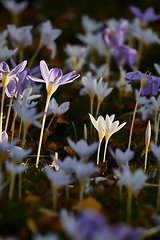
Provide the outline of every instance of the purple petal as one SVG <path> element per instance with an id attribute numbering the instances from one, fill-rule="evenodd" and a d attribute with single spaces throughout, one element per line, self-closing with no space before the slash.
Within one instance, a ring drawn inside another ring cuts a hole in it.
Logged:
<path id="1" fill-rule="evenodd" d="M 61 69 L 57 68 L 52 68 L 50 72 L 49 81 L 49 82 L 53 82 L 57 84 L 58 81 L 62 78 L 63 74 Z"/>
<path id="2" fill-rule="evenodd" d="M 10 71 L 9 75 L 12 76 L 23 71 L 27 64 L 27 61 L 26 60 L 16 66 L 12 71 L 11 69 L 11 73 Z"/>
<path id="3" fill-rule="evenodd" d="M 42 79 L 28 75 L 27 77 L 28 79 L 33 81 L 36 82 L 40 82 L 44 83 L 46 82 Z"/>
<path id="4" fill-rule="evenodd" d="M 46 83 L 48 82 L 50 72 L 46 63 L 44 60 L 41 60 L 40 63 L 40 68 L 41 74 L 43 78 Z"/>
<path id="5" fill-rule="evenodd" d="M 5 72 L 10 72 L 10 70 L 8 64 L 5 62 L 1 62 L 0 65 L 0 71 Z"/>
<path id="6" fill-rule="evenodd" d="M 142 13 L 139 8 L 135 6 L 131 6 L 130 9 L 132 13 L 136 16 L 140 18 L 142 18 Z"/>

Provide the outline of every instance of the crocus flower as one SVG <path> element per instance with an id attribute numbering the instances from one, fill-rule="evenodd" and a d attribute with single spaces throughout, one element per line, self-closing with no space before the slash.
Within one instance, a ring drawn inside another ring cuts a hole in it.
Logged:
<path id="1" fill-rule="evenodd" d="M 10 49 L 6 46 L 1 49 L 0 50 L 0 62 L 7 61 L 8 59 L 16 54 L 18 50 L 18 48 L 14 49 Z"/>
<path id="2" fill-rule="evenodd" d="M 4 31 L 0 32 L 0 48 L 1 50 L 4 46 L 5 48 L 6 42 L 7 44 L 7 39 L 6 39 L 8 35 L 8 31 L 6 30 L 2 30 Z"/>
<path id="3" fill-rule="evenodd" d="M 125 39 L 124 31 L 120 29 L 105 28 L 102 32 L 102 37 L 104 41 L 107 48 L 113 48 L 123 44 Z"/>
<path id="4" fill-rule="evenodd" d="M 26 170 L 27 168 L 27 166 L 21 164 L 15 165 L 13 161 L 6 160 L 5 163 L 5 167 L 8 172 L 11 173 L 14 171 L 14 174 L 20 174 Z"/>
<path id="5" fill-rule="evenodd" d="M 53 68 L 49 70 L 47 65 L 45 61 L 41 59 L 40 64 L 40 68 L 41 74 L 43 79 L 38 78 L 31 76 L 27 78 L 29 78 L 34 81 L 37 82 L 41 82 L 46 84 L 47 96 L 45 108 L 45 112 L 47 112 L 50 99 L 52 95 L 57 89 L 60 85 L 62 85 L 73 82 L 76 79 L 80 76 L 79 74 L 75 74 L 75 71 L 70 72 L 64 75 L 63 74 L 61 69 L 57 68 Z M 43 135 L 46 117 L 46 115 L 43 116 L 43 117 L 39 143 L 37 157 L 36 163 L 36 167 L 38 167 L 39 159 L 41 148 Z"/>
<path id="6" fill-rule="evenodd" d="M 36 120 L 40 118 L 46 113 L 42 113 L 36 114 L 36 108 L 28 108 L 27 110 L 26 106 L 21 105 L 16 101 L 14 101 L 13 108 L 14 110 L 22 120 L 25 125 L 29 127 L 29 126 L 33 124 L 34 125 L 39 128 L 41 128 L 41 123 Z"/>
<path id="7" fill-rule="evenodd" d="M 26 60 L 22 62 L 16 66 L 16 67 L 11 70 L 10 69 L 7 63 L 5 62 L 1 62 L 0 65 L 0 72 L 2 75 L 2 79 L 1 77 L 3 87 L 6 87 L 8 83 L 9 83 L 11 79 L 18 79 L 17 74 L 23 71 L 25 68 L 27 64 L 27 61 Z"/>
<path id="8" fill-rule="evenodd" d="M 102 141 L 105 135 L 105 130 L 104 123 L 105 125 L 104 121 L 105 121 L 103 117 L 101 116 L 98 117 L 97 120 L 90 114 L 89 115 L 90 119 L 93 125 L 96 129 L 98 131 L 99 143 L 97 155 L 97 164 L 99 164 L 99 161 L 100 149 Z"/>
<path id="9" fill-rule="evenodd" d="M 19 3 L 14 0 L 1 0 L 1 2 L 7 10 L 11 12 L 12 13 L 18 14 L 19 13 L 23 12 L 26 8 L 28 4 L 28 3 L 27 1 L 23 1 L 19 2 Z"/>
<path id="10" fill-rule="evenodd" d="M 47 48 L 51 50 L 51 58 L 53 59 L 55 57 L 56 49 L 56 45 L 54 40 L 60 35 L 62 31 L 59 29 L 53 29 L 50 21 L 48 20 L 46 21 L 41 24 L 40 33 L 41 40 L 41 44 L 45 45 Z"/>
<path id="11" fill-rule="evenodd" d="M 137 59 L 137 53 L 136 49 L 130 47 L 126 45 L 121 45 L 117 47 L 116 46 L 114 53 L 114 57 L 116 61 L 118 66 L 128 66 L 133 69 L 136 63 Z"/>
<path id="12" fill-rule="evenodd" d="M 127 188 L 131 188 L 134 193 L 137 193 L 143 188 L 144 184 L 148 178 L 147 176 L 142 169 L 140 169 L 134 170 L 136 171 L 132 173 L 130 169 L 127 167 L 123 167 L 123 170 L 121 172 L 117 170 L 114 171 L 114 172 L 118 179 L 118 185 L 122 186 L 126 186 Z"/>
<path id="13" fill-rule="evenodd" d="M 105 98 L 112 92 L 113 88 L 109 88 L 108 86 L 108 82 L 106 82 L 102 81 L 103 78 L 101 77 L 99 81 L 98 80 L 97 85 L 95 89 L 96 90 L 96 94 L 98 101 L 96 112 L 96 118 L 98 115 L 100 106 L 104 99 Z"/>
<path id="14" fill-rule="evenodd" d="M 105 120 L 105 125 L 103 127 L 105 130 L 105 140 L 106 140 L 104 152 L 103 162 L 105 162 L 106 161 L 105 156 L 106 158 L 106 153 L 108 142 L 111 136 L 122 128 L 126 123 L 127 122 L 125 122 L 119 125 L 119 121 L 113 121 L 115 117 L 115 114 L 114 114 L 110 116 L 108 115 L 106 115 Z"/>
<path id="15" fill-rule="evenodd" d="M 48 166 L 45 167 L 45 172 L 47 176 L 51 183 L 52 190 L 53 202 L 53 207 L 55 211 L 57 207 L 57 193 L 58 189 L 69 184 L 71 181 L 71 180 L 70 176 L 65 173 L 62 169 L 57 171 L 54 171 L 52 167 Z"/>
<path id="16" fill-rule="evenodd" d="M 150 144 L 151 150 L 153 154 L 156 158 L 156 161 L 157 159 L 159 166 L 160 164 L 160 146 L 156 146 L 158 145 L 152 142 Z"/>
<path id="17" fill-rule="evenodd" d="M 117 148 L 114 153 L 113 151 L 110 147 L 110 152 L 113 158 L 117 161 L 120 166 L 124 165 L 128 166 L 128 162 L 134 157 L 134 151 L 128 149 L 124 151 L 120 150 L 122 149 Z"/>
<path id="18" fill-rule="evenodd" d="M 58 106 L 58 104 L 55 98 L 52 98 L 49 103 L 49 112 L 53 113 L 54 115 L 59 116 L 63 114 L 67 111 L 68 111 L 69 107 L 69 102 L 64 102 Z"/>
<path id="19" fill-rule="evenodd" d="M 32 39 L 33 41 L 31 31 L 33 27 L 34 26 L 27 26 L 17 27 L 14 25 L 7 25 L 7 27 L 10 39 L 13 46 L 14 47 L 23 47 L 25 48 L 31 45 L 32 43 Z"/>
<path id="20" fill-rule="evenodd" d="M 156 14 L 153 8 L 152 7 L 148 7 L 144 12 L 145 13 L 141 12 L 141 11 L 138 7 L 134 6 L 131 6 L 130 9 L 132 13 L 142 21 L 146 23 L 154 22 L 155 21 L 160 20 L 160 15 Z"/>
<path id="21" fill-rule="evenodd" d="M 126 73 L 125 78 L 127 78 L 129 84 L 133 82 L 131 81 L 137 80 L 141 80 L 139 81 L 143 82 L 143 87 L 141 91 L 141 96 L 156 96 L 158 93 L 160 85 L 160 78 L 156 76 L 151 75 L 142 73 L 139 71 L 132 71 L 134 72 L 130 72 Z"/>
<path id="22" fill-rule="evenodd" d="M 82 26 L 84 30 L 86 33 L 93 32 L 101 28 L 102 26 L 102 22 L 98 22 L 94 19 L 89 17 L 88 15 L 84 14 L 82 16 Z"/>
<path id="23" fill-rule="evenodd" d="M 114 172 L 118 179 L 118 185 L 120 186 L 124 186 L 126 187 L 128 192 L 127 199 L 127 221 L 129 224 L 131 219 L 132 201 L 132 197 L 133 193 L 136 194 L 140 193 L 139 192 L 143 187 L 145 183 L 148 178 L 148 177 L 144 172 L 142 169 L 138 169 L 134 171 L 136 172 L 131 172 L 131 171 L 128 166 L 123 166 L 122 169 L 122 171 L 116 170 L 114 170 Z"/>
<path id="24" fill-rule="evenodd" d="M 86 62 L 86 60 L 85 60 L 89 52 L 89 47 L 78 45 L 73 45 L 67 44 L 66 48 L 65 49 L 66 54 L 70 57 L 66 60 L 66 65 L 70 67 L 72 69 L 77 70 L 81 70 L 83 66 Z"/>
<path id="25" fill-rule="evenodd" d="M 69 139 L 67 139 L 70 146 L 77 154 L 80 158 L 81 160 L 85 160 L 87 159 L 97 150 L 98 144 L 95 142 L 89 145 L 88 146 L 87 142 L 82 139 L 80 140 L 76 143 L 72 141 L 72 140 L 68 138 Z"/>
<path id="26" fill-rule="evenodd" d="M 2 142 L 1 140 L 0 145 L 0 155 L 3 154 L 7 153 L 12 148 L 17 144 L 18 140 L 16 138 L 13 142 L 9 142 L 8 139 L 8 135 L 4 130 L 1 135 Z"/>
<path id="27" fill-rule="evenodd" d="M 63 74 L 61 69 L 57 68 L 53 68 L 49 70 L 47 65 L 45 61 L 43 60 L 41 60 L 40 63 L 40 68 L 41 74 L 43 79 L 37 78 L 32 76 L 28 76 L 28 78 L 32 80 L 32 81 L 44 83 L 46 84 L 46 88 L 47 92 L 50 96 L 55 92 L 60 85 L 62 85 L 73 82 L 76 79 L 80 76 L 79 74 L 75 74 L 75 71 L 70 72 L 64 75 Z"/>

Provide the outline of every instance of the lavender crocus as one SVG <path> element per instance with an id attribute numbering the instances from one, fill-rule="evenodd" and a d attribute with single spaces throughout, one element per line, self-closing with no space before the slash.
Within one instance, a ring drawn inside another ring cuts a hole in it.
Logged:
<path id="1" fill-rule="evenodd" d="M 117 65 L 123 67 L 125 65 L 129 66 L 132 70 L 133 69 L 136 63 L 137 59 L 137 50 L 128 46 L 129 45 L 121 45 L 117 47 L 116 48 L 114 53 L 114 57 L 117 63 Z"/>
<path id="2" fill-rule="evenodd" d="M 160 15 L 156 14 L 153 8 L 152 7 L 148 7 L 144 12 L 144 14 L 138 7 L 134 6 L 131 6 L 130 9 L 132 13 L 142 21 L 146 23 L 154 22 L 155 21 L 160 20 Z"/>
<path id="3" fill-rule="evenodd" d="M 64 75 L 63 74 L 62 70 L 59 68 L 52 68 L 49 70 L 47 65 L 45 61 L 43 60 L 41 60 L 40 63 L 40 71 L 42 76 L 42 80 L 41 78 L 34 77 L 32 76 L 28 76 L 29 79 L 33 81 L 38 82 L 44 83 L 46 84 L 46 88 L 47 92 L 50 96 L 55 92 L 60 85 L 62 85 L 73 82 L 76 79 L 80 76 L 79 74 L 75 74 L 75 71 L 72 71 Z"/>
<path id="4" fill-rule="evenodd" d="M 143 87 L 141 92 L 141 96 L 156 96 L 158 93 L 160 85 L 160 77 L 155 76 L 147 74 L 142 73 L 139 71 L 132 71 L 134 72 L 130 72 L 126 73 L 125 78 L 129 80 L 128 81 L 129 84 L 133 82 L 132 81 L 136 80 L 140 80 L 142 82 L 143 80 Z"/>
<path id="5" fill-rule="evenodd" d="M 31 31 L 33 27 L 34 26 L 28 26 L 18 27 L 18 28 L 14 25 L 8 25 L 7 27 L 10 39 L 13 46 L 14 47 L 22 47 L 20 48 L 25 47 L 23 48 L 30 46 L 32 43 L 32 36 Z"/>
<path id="6" fill-rule="evenodd" d="M 41 59 L 40 64 L 40 68 L 41 74 L 43 79 L 30 76 L 28 78 L 36 82 L 41 82 L 46 84 L 47 96 L 45 107 L 45 113 L 48 109 L 48 107 L 52 94 L 57 90 L 60 85 L 62 85 L 73 82 L 76 79 L 80 76 L 79 74 L 75 74 L 75 71 L 70 72 L 64 75 L 63 74 L 62 70 L 58 68 L 53 68 L 49 70 L 47 65 L 45 61 Z M 43 116 L 43 117 L 39 143 L 37 157 L 36 163 L 36 167 L 38 167 L 39 159 L 41 148 L 43 135 L 46 117 L 46 115 Z"/>
<path id="7" fill-rule="evenodd" d="M 22 62 L 16 66 L 11 70 L 10 69 L 7 63 L 5 62 L 1 62 L 0 65 L 0 72 L 2 75 L 1 79 L 0 80 L 2 80 L 2 83 L 3 87 L 6 87 L 7 85 L 12 79 L 15 80 L 15 79 L 18 80 L 17 74 L 23 71 L 25 68 L 27 64 L 27 61 L 26 60 Z"/>

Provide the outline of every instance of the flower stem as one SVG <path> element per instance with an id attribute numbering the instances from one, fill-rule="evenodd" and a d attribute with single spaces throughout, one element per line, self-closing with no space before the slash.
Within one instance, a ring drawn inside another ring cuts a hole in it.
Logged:
<path id="1" fill-rule="evenodd" d="M 106 140 L 104 152 L 103 161 L 104 163 L 106 160 L 106 152 L 108 144 L 108 139 L 109 141 L 108 137 Z"/>
<path id="2" fill-rule="evenodd" d="M 96 112 L 96 119 L 98 117 L 100 106 L 102 101 L 100 100 L 98 100 L 98 102 Z"/>
<path id="3" fill-rule="evenodd" d="M 16 121 L 17 113 L 15 111 L 14 114 L 11 128 L 12 133 L 11 137 L 11 141 L 13 141 L 14 137 L 15 121 Z"/>
<path id="4" fill-rule="evenodd" d="M 79 199 L 79 208 L 83 207 L 82 206 L 84 194 L 85 186 L 86 182 L 82 180 L 81 182 L 80 180 L 80 186 Z"/>
<path id="5" fill-rule="evenodd" d="M 54 185 L 52 185 L 52 198 L 53 206 L 53 210 L 55 210 L 56 212 L 57 208 L 57 187 Z"/>
<path id="6" fill-rule="evenodd" d="M 160 122 L 160 112 L 158 115 L 157 125 L 156 123 L 155 137 L 155 144 L 157 144 L 158 140 L 158 135 Z"/>
<path id="7" fill-rule="evenodd" d="M 160 170 L 158 171 L 159 175 L 158 182 L 158 186 L 157 199 L 157 211 L 160 211 Z M 160 166 L 157 167 L 160 168 Z"/>
<path id="8" fill-rule="evenodd" d="M 144 168 L 144 172 L 146 172 L 147 165 L 148 153 L 149 145 L 147 145 L 145 149 L 145 161 Z"/>
<path id="9" fill-rule="evenodd" d="M 28 65 L 28 68 L 31 68 L 37 56 L 43 45 L 43 41 L 41 40 L 40 39 L 38 46 L 31 59 Z"/>
<path id="10" fill-rule="evenodd" d="M 13 99 L 13 97 L 11 97 L 9 103 L 9 105 L 7 115 L 5 126 L 5 127 L 4 131 L 7 132 L 7 131 L 9 120 L 11 110 Z"/>
<path id="11" fill-rule="evenodd" d="M 44 129 L 46 118 L 46 114 L 44 115 L 43 116 L 41 129 L 39 142 L 37 155 L 36 162 L 36 168 L 38 168 L 40 154 L 42 143 Z M 44 112 L 45 111 L 46 112 L 48 108 L 49 103 L 51 96 L 52 95 L 47 95 L 46 103 L 45 108 Z"/>
<path id="12" fill-rule="evenodd" d="M 143 85 L 141 83 L 141 86 L 139 90 L 138 96 L 136 102 L 133 114 L 131 125 L 130 132 L 128 145 L 128 149 L 130 149 L 131 145 L 132 136 L 133 132 L 133 130 L 135 119 L 136 114 L 138 106 L 139 100 Z"/>
<path id="13" fill-rule="evenodd" d="M 128 188 L 127 204 L 127 223 L 129 224 L 131 220 L 131 216 L 132 204 L 132 189 L 130 188 Z"/>
<path id="14" fill-rule="evenodd" d="M 1 88 L 3 89 L 2 92 L 1 104 L 0 113 L 0 143 L 2 140 L 2 130 L 3 116 L 3 111 L 4 105 L 5 93 L 6 87 Z"/>
<path id="15" fill-rule="evenodd" d="M 94 99 L 94 95 L 90 95 L 90 114 L 93 115 L 93 107 Z M 91 121 L 90 124 L 90 137 L 92 141 L 93 133 L 93 127 Z"/>
<path id="16" fill-rule="evenodd" d="M 13 196 L 13 193 L 15 181 L 15 166 L 16 168 L 15 162 L 13 168 L 11 175 L 10 185 L 9 190 L 9 198 L 10 200 Z"/>
<path id="17" fill-rule="evenodd" d="M 103 140 L 99 140 L 99 142 L 97 154 L 97 166 L 99 163 L 99 161 L 100 149 L 102 141 Z"/>

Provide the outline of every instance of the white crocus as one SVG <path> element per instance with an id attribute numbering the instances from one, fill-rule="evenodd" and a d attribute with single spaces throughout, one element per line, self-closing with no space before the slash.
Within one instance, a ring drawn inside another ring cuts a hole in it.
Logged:
<path id="1" fill-rule="evenodd" d="M 111 136 L 122 128 L 126 123 L 126 122 L 123 123 L 119 125 L 119 121 L 117 120 L 118 121 L 113 121 L 115 117 L 115 114 L 114 114 L 110 116 L 108 115 L 106 115 L 105 120 L 105 125 L 103 127 L 105 130 L 105 140 L 106 140 L 104 152 L 103 162 L 104 162 L 106 161 L 105 156 L 106 158 L 106 153 L 108 142 Z"/>
<path id="2" fill-rule="evenodd" d="M 99 116 L 97 120 L 90 114 L 89 115 L 90 119 L 93 125 L 96 129 L 98 131 L 99 143 L 97 155 L 97 164 L 99 164 L 99 157 L 101 144 L 103 139 L 105 135 L 105 121 L 103 117 L 101 116 Z"/>

